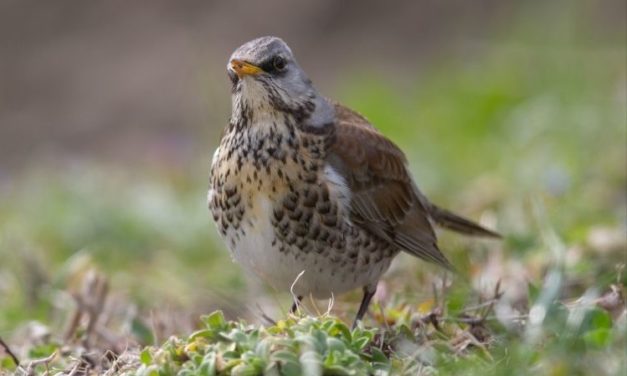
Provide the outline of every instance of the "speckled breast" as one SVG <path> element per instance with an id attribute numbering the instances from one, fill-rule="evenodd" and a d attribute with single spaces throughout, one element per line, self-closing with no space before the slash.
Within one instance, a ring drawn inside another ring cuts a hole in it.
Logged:
<path id="1" fill-rule="evenodd" d="M 295 294 L 302 295 L 310 294 L 322 298 L 376 282 L 389 265 L 392 258 L 398 251 L 385 242 L 350 222 L 347 206 L 350 199 L 350 193 L 342 177 L 321 159 L 324 140 L 312 138 L 265 137 L 260 143 L 255 140 L 233 141 L 236 136 L 227 134 L 213 159 L 209 200 L 209 206 L 219 230 L 235 260 L 281 291 L 292 289 Z"/>

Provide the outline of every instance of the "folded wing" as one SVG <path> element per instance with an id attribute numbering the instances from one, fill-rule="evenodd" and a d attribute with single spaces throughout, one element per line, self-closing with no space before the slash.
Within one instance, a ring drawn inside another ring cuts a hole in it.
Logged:
<path id="1" fill-rule="evenodd" d="M 351 190 L 350 213 L 352 222 L 367 229 L 371 232 L 413 255 L 449 269 L 453 269 L 450 263 L 437 247 L 435 234 L 430 219 L 428 209 L 420 199 L 408 170 L 406 158 L 400 149 L 375 129 L 364 117 L 341 105 L 336 104 L 336 125 L 327 160 L 330 165 L 344 176 Z"/>

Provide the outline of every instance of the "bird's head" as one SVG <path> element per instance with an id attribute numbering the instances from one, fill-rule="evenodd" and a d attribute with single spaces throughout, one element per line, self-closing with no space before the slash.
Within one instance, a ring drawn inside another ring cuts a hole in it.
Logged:
<path id="1" fill-rule="evenodd" d="M 248 111 L 258 119 L 268 116 L 291 115 L 296 122 L 306 124 L 310 126 L 322 125 L 331 122 L 334 116 L 333 108 L 314 88 L 311 81 L 295 60 L 291 50 L 284 41 L 276 37 L 261 37 L 248 42 L 236 49 L 231 56 L 227 65 L 227 71 L 233 85 L 233 116 L 239 116 L 242 111 Z"/>

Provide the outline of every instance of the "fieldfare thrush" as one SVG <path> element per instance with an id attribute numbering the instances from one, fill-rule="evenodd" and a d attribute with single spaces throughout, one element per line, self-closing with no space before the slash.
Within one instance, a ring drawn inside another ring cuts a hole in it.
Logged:
<path id="1" fill-rule="evenodd" d="M 354 322 L 361 320 L 376 289 L 377 283 L 396 255 L 402 251 L 449 269 L 454 269 L 437 246 L 433 225 L 437 225 L 463 234 L 498 237 L 496 233 L 431 203 L 418 188 L 412 178 L 403 152 L 357 112 L 320 95 L 296 61 L 289 47 L 278 37 L 263 37 L 245 43 L 232 54 L 227 65 L 227 71 L 232 83 L 232 114 L 211 163 L 208 204 L 219 231 L 236 261 L 279 290 L 290 291 L 299 299 L 309 294 L 320 299 L 361 287 L 363 298 Z"/>

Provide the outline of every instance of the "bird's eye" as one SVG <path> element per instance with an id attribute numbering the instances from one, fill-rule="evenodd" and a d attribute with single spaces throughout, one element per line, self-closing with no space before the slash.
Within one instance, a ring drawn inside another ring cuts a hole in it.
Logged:
<path id="1" fill-rule="evenodd" d="M 273 59 L 272 63 L 273 67 L 278 71 L 280 71 L 284 70 L 287 64 L 286 60 L 282 57 L 281 56 L 277 56 Z"/>

